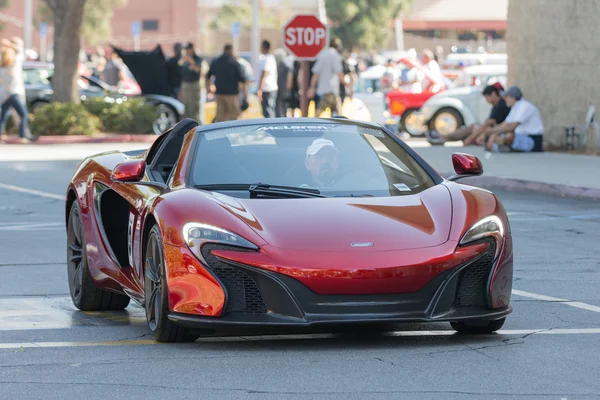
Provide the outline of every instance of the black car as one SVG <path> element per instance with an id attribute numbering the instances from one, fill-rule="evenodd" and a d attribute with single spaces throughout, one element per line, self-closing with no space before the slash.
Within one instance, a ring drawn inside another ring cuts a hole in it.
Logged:
<path id="1" fill-rule="evenodd" d="M 92 98 L 105 98 L 108 102 L 120 99 L 124 100 L 128 98 L 142 96 L 148 103 L 157 106 L 157 117 L 153 124 L 152 129 L 155 134 L 161 134 L 174 125 L 183 117 L 185 107 L 181 101 L 165 95 L 148 93 L 141 84 L 141 94 L 132 93 L 109 85 L 105 82 L 91 75 L 81 75 L 78 83 L 82 102 Z M 54 67 L 53 63 L 37 62 L 25 62 L 23 67 L 28 109 L 33 113 L 40 106 L 51 102 L 53 92 L 51 83 Z"/>

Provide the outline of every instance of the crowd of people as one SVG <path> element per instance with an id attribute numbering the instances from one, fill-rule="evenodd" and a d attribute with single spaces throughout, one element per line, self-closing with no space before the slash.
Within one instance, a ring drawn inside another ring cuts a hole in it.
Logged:
<path id="1" fill-rule="evenodd" d="M 482 125 L 463 126 L 443 138 L 433 130 L 426 133 L 429 142 L 433 144 L 440 144 L 450 141 L 463 141 L 464 146 L 475 145 L 484 146 L 487 152 L 543 152 L 543 137 L 544 125 L 538 108 L 532 103 L 525 99 L 521 90 L 518 86 L 511 86 L 506 92 L 500 83 L 486 86 L 482 93 L 486 100 L 492 107 L 489 117 Z"/>
<path id="2" fill-rule="evenodd" d="M 225 45 L 222 54 L 211 61 L 206 72 L 202 74 L 204 61 L 195 54 L 192 43 L 186 45 L 182 54 L 180 44 L 174 46 L 174 54 L 167 62 L 169 81 L 172 91 L 172 96 L 180 99 L 185 104 L 187 117 L 201 120 L 198 109 L 201 83 L 203 75 L 208 101 L 216 101 L 217 110 L 214 122 L 219 122 L 237 119 L 248 106 L 248 95 L 251 90 L 255 93 L 261 105 L 262 115 L 266 118 L 294 116 L 300 105 L 302 83 L 301 62 L 294 60 L 283 48 L 272 51 L 270 41 L 264 40 L 261 45 L 261 49 L 255 72 L 247 60 L 235 54 L 232 44 Z M 330 48 L 320 54 L 316 60 L 310 63 L 307 97 L 315 101 L 317 115 L 329 108 L 333 115 L 341 115 L 343 103 L 346 97 L 351 96 L 356 73 L 348 60 L 350 52 L 344 52 L 341 43 L 338 39 L 332 39 Z"/>

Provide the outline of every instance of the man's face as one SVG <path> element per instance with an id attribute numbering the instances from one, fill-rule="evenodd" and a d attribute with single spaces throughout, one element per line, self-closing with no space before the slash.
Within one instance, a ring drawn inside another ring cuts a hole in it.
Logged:
<path id="1" fill-rule="evenodd" d="M 498 103 L 499 99 L 499 97 L 497 93 L 492 93 L 488 95 L 484 95 L 486 102 L 491 105 L 495 105 Z"/>
<path id="2" fill-rule="evenodd" d="M 505 98 L 506 103 L 509 107 L 513 107 L 514 105 L 517 101 L 517 99 L 511 96 L 507 95 Z"/>
<path id="3" fill-rule="evenodd" d="M 185 50 L 185 54 L 189 56 L 193 56 L 194 52 L 194 49 L 190 47 L 191 48 L 186 48 Z"/>
<path id="4" fill-rule="evenodd" d="M 308 171 L 310 171 L 314 181 L 317 185 L 322 186 L 330 184 L 334 178 L 339 166 L 339 156 L 337 150 L 329 146 L 325 146 L 314 155 L 310 155 L 306 161 L 306 167 Z"/>

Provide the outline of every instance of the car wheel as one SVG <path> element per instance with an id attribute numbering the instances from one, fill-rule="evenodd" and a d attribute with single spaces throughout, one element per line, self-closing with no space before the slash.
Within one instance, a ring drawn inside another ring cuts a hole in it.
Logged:
<path id="1" fill-rule="evenodd" d="M 470 321 L 450 322 L 453 329 L 460 333 L 471 334 L 489 334 L 501 329 L 505 322 L 505 318 L 501 318 L 503 319 L 488 321 L 490 320 L 476 321 Z"/>
<path id="2" fill-rule="evenodd" d="M 402 116 L 400 123 L 401 132 L 406 132 L 412 137 L 423 137 L 427 129 L 426 125 L 418 115 L 418 109 L 410 109 L 406 110 Z"/>
<path id="3" fill-rule="evenodd" d="M 160 342 L 191 342 L 196 340 L 199 336 L 192 333 L 190 329 L 181 326 L 174 323 L 168 319 L 169 308 L 168 303 L 168 289 L 166 278 L 163 246 L 159 230 L 156 224 L 150 231 L 146 242 L 145 255 L 145 282 L 144 289 L 145 295 L 144 299 L 147 323 L 154 339 Z"/>
<path id="4" fill-rule="evenodd" d="M 178 113 L 170 106 L 166 104 L 162 103 L 157 106 L 157 117 L 153 123 L 153 133 L 159 135 L 163 133 L 169 129 L 177 123 L 179 119 Z"/>
<path id="5" fill-rule="evenodd" d="M 443 137 L 448 135 L 452 133 L 462 126 L 463 126 L 464 122 L 462 115 L 455 109 L 451 108 L 443 108 L 437 112 L 434 116 L 431 121 L 430 128 L 436 131 L 439 135 Z"/>
<path id="6" fill-rule="evenodd" d="M 76 200 L 71 207 L 69 215 L 67 231 L 67 258 L 68 280 L 71 297 L 74 305 L 79 309 L 85 311 L 114 310 L 122 310 L 128 306 L 130 299 L 128 296 L 112 292 L 105 291 L 97 288 L 94 283 L 92 277 L 89 272 L 83 228 L 79 206 Z"/>

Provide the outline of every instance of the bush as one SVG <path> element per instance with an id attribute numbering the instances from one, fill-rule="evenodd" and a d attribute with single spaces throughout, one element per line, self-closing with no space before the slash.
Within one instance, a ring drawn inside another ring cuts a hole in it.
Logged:
<path id="1" fill-rule="evenodd" d="M 100 132 L 101 122 L 98 117 L 89 113 L 83 105 L 68 103 L 54 103 L 44 105 L 37 109 L 35 115 L 30 115 L 30 122 L 31 130 L 34 135 L 91 135 Z"/>
<path id="2" fill-rule="evenodd" d="M 152 125 L 157 116 L 155 106 L 145 103 L 143 99 L 137 99 L 133 98 L 125 101 L 109 103 L 102 99 L 92 99 L 84 104 L 88 112 L 100 118 L 104 132 L 123 133 L 148 133 L 152 132 Z"/>

